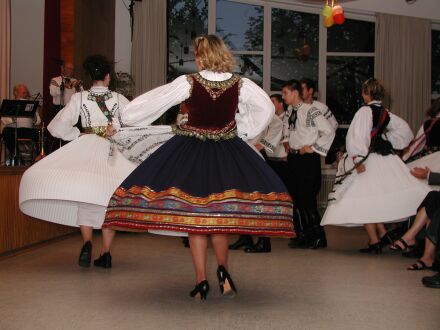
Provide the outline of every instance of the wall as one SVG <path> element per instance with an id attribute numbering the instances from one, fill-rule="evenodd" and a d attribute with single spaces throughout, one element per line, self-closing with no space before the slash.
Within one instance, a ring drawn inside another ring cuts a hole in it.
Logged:
<path id="1" fill-rule="evenodd" d="M 43 64 L 44 42 L 44 0 L 13 0 L 11 3 L 11 79 L 10 83 L 12 95 L 12 87 L 19 83 L 23 83 L 27 85 L 32 95 L 43 91 Z"/>

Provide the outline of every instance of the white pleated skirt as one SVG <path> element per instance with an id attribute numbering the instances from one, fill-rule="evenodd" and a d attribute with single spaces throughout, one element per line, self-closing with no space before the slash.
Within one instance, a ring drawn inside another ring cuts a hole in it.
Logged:
<path id="1" fill-rule="evenodd" d="M 88 134 L 80 137 L 47 156 L 26 170 L 20 183 L 19 200 L 20 210 L 26 215 L 51 222 L 71 226 L 85 225 L 100 229 L 103 222 L 106 208 L 109 200 L 115 190 L 128 175 L 135 169 L 136 165 L 128 160 L 115 148 L 112 155 L 109 155 L 110 141 L 93 134 Z"/>
<path id="2" fill-rule="evenodd" d="M 385 223 L 402 221 L 415 214 L 420 203 L 431 189 L 420 180 L 411 175 L 408 168 L 397 155 L 382 156 L 374 153 L 369 156 L 365 163 L 366 171 L 359 174 L 355 171 L 347 179 L 348 186 L 341 185 L 344 190 L 335 201 L 330 201 L 322 219 L 321 225 L 358 226 L 369 223 Z"/>

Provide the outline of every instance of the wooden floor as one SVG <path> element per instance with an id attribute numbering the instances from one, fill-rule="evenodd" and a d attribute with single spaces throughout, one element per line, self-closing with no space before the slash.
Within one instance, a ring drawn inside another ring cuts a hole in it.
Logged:
<path id="1" fill-rule="evenodd" d="M 390 252 L 378 256 L 361 254 L 356 250 L 365 245 L 366 237 L 362 229 L 329 228 L 328 232 L 330 247 L 324 250 L 289 250 L 285 239 L 273 239 L 273 253 L 250 255 L 238 250 L 230 253 L 230 270 L 239 291 L 237 298 L 229 299 L 220 296 L 215 275 L 216 266 L 212 249 L 209 249 L 209 278 L 211 289 L 206 303 L 196 304 L 188 295 L 194 284 L 190 252 L 182 246 L 180 239 L 146 234 L 118 234 L 114 246 L 114 267 L 109 270 L 93 268 L 82 269 L 75 265 L 81 244 L 79 235 L 13 256 L 0 259 L 0 329 L 188 329 L 440 329 L 440 289 L 423 288 L 420 279 L 433 271 L 410 272 L 405 269 L 412 261 Z M 97 236 L 94 254 L 98 253 L 101 238 Z"/>

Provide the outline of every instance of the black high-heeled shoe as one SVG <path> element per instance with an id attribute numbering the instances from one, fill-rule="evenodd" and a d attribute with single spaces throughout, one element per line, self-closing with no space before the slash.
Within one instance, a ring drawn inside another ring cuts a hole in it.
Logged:
<path id="1" fill-rule="evenodd" d="M 190 292 L 190 296 L 194 298 L 201 300 L 199 301 L 206 300 L 208 291 L 209 291 L 209 284 L 207 280 L 203 280 L 195 286 L 195 288 Z"/>
<path id="2" fill-rule="evenodd" d="M 91 257 L 92 247 L 92 243 L 89 241 L 88 241 L 83 244 L 78 260 L 78 263 L 80 267 L 89 267 L 91 263 Z"/>
<path id="3" fill-rule="evenodd" d="M 105 252 L 107 253 L 102 254 L 98 259 L 94 260 L 94 266 L 99 267 L 108 268 L 112 268 L 112 258 L 110 252 Z"/>
<path id="4" fill-rule="evenodd" d="M 217 276 L 219 281 L 220 291 L 223 296 L 234 296 L 237 292 L 237 290 L 231 278 L 229 273 L 227 271 L 224 266 L 220 265 L 217 270 Z"/>
<path id="5" fill-rule="evenodd" d="M 380 242 L 373 244 L 368 244 L 368 246 L 369 247 L 358 250 L 362 253 L 382 254 L 382 247 Z"/>

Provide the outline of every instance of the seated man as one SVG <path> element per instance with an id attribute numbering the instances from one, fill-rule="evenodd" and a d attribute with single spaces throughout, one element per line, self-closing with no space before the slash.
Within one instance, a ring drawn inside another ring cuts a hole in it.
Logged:
<path id="1" fill-rule="evenodd" d="M 35 125 L 39 125 L 41 122 L 41 120 L 37 110 L 35 118 L 25 118 L 17 117 L 19 118 L 2 117 L 1 121 L 4 128 L 2 134 L 7 148 L 9 153 L 9 159 L 13 158 L 15 154 L 15 129 L 17 126 L 17 138 L 29 138 L 38 143 L 39 137 L 39 131 L 33 127 Z M 28 100 L 30 97 L 29 91 L 26 85 L 22 84 L 18 84 L 13 88 L 14 99 L 19 100 Z"/>
<path id="2" fill-rule="evenodd" d="M 414 244 L 416 235 L 422 228 L 426 227 L 426 231 L 425 246 L 423 256 L 415 263 L 408 268 L 408 270 L 420 270 L 433 268 L 440 271 L 440 265 L 434 266 L 435 254 L 440 238 L 440 191 L 430 191 L 423 201 L 418 210 L 414 224 L 411 227 L 403 236 L 389 248 L 393 250 L 403 250 Z M 416 178 L 424 179 L 428 178 L 429 185 L 440 185 L 440 173 L 431 172 L 428 168 L 416 168 L 410 171 Z M 423 284 L 429 287 L 433 287 L 440 288 L 440 272 L 435 275 L 430 277 L 424 277 L 422 280 Z"/>

